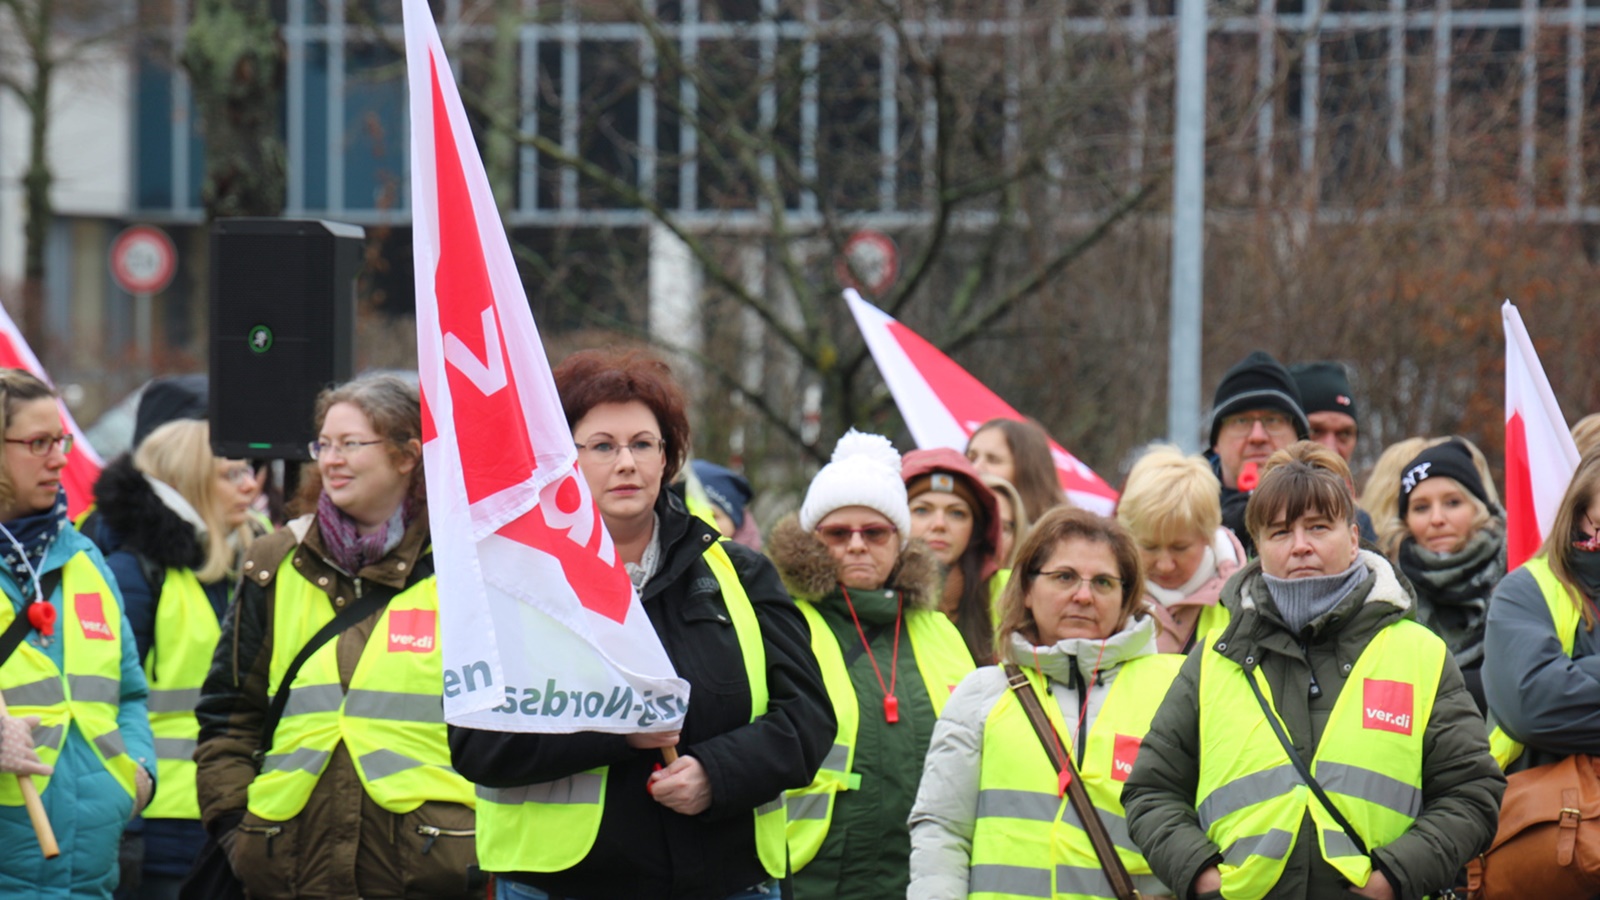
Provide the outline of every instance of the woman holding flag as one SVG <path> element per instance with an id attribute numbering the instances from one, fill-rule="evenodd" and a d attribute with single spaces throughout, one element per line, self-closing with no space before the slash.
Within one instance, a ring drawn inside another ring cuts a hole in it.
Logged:
<path id="1" fill-rule="evenodd" d="M 783 791 L 808 784 L 829 749 L 835 725 L 817 666 L 806 644 L 805 624 L 766 559 L 742 546 L 720 540 L 714 527 L 690 514 L 668 485 L 688 458 L 689 432 L 684 396 L 664 363 L 637 352 L 585 351 L 566 358 L 553 372 L 586 484 L 676 673 L 691 684 L 691 699 L 681 732 L 642 734 L 528 734 L 449 728 L 454 766 L 480 787 L 478 847 L 485 868 L 498 874 L 498 898 L 622 898 L 649 897 L 741 898 L 778 897 L 778 881 L 786 875 Z"/>
<path id="2" fill-rule="evenodd" d="M 22 370 L 0 369 L 0 560 L 0 587 L 6 598 L 0 605 L 0 641 L 10 651 L 0 655 L 0 685 L 7 709 L 0 716 L 0 896 L 44 899 L 110 898 L 118 880 L 118 850 L 123 827 L 152 797 L 156 759 L 146 711 L 146 682 L 112 573 L 91 541 L 70 526 L 61 478 L 74 437 L 64 428 L 54 391 L 38 378 Z M 61 857 L 47 860 L 24 805 L 23 778 L 31 778 L 51 822 Z"/>
<path id="3" fill-rule="evenodd" d="M 324 391 L 316 403 L 316 435 L 296 503 L 307 513 L 253 544 L 244 559 L 237 597 L 222 623 L 222 634 L 195 713 L 200 725 L 197 780 L 201 819 L 252 898 L 467 898 L 482 895 L 474 884 L 474 788 L 451 770 L 441 700 L 443 674 L 437 627 L 438 611 L 422 466 L 420 401 L 417 389 L 395 376 L 375 376 Z"/>

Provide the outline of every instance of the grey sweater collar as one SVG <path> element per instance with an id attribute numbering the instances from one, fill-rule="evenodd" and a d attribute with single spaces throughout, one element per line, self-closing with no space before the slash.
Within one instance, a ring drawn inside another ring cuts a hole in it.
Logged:
<path id="1" fill-rule="evenodd" d="M 1292 633 L 1299 635 L 1314 621 L 1330 612 L 1368 577 L 1368 567 L 1358 558 L 1347 570 L 1332 575 L 1295 579 L 1282 579 L 1263 572 L 1263 578 L 1275 606 Z"/>

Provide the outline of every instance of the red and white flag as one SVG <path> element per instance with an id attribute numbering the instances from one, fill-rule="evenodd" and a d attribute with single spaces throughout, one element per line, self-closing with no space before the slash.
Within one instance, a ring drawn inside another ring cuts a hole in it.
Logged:
<path id="1" fill-rule="evenodd" d="M 1506 427 L 1505 460 L 1508 569 L 1519 566 L 1537 553 L 1554 520 L 1558 507 L 1580 460 L 1578 451 L 1517 308 L 1508 300 L 1501 307 L 1506 343 Z"/>
<path id="2" fill-rule="evenodd" d="M 677 676 L 634 590 L 579 470 L 574 444 L 468 121 L 426 0 L 403 0 L 411 126 L 411 184 L 425 467 L 441 616 L 445 718 L 452 723 L 491 730 L 533 732 L 625 732 L 677 730 L 687 709 L 689 685 Z"/>
<path id="3" fill-rule="evenodd" d="M 918 448 L 948 447 L 963 452 L 970 437 L 985 421 L 997 418 L 1023 420 L 1021 414 L 925 339 L 862 298 L 854 289 L 847 289 L 844 295 Z M 1051 439 L 1050 446 L 1060 481 L 1070 501 L 1076 506 L 1102 514 L 1110 514 L 1119 495 L 1091 469 Z"/>
<path id="4" fill-rule="evenodd" d="M 74 436 L 74 447 L 62 472 L 61 481 L 66 491 L 69 517 L 74 519 L 93 502 L 93 488 L 104 466 L 103 460 L 89 442 L 63 401 L 57 400 L 64 428 Z M 10 316 L 0 306 L 0 367 L 26 370 L 48 383 L 53 383 Z"/>

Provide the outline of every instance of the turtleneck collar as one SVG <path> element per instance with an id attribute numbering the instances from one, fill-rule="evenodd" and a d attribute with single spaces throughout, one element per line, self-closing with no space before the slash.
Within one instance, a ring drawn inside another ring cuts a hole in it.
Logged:
<path id="1" fill-rule="evenodd" d="M 1120 631 L 1103 640 L 1072 638 L 1059 641 L 1047 646 L 1036 646 L 1020 633 L 1014 631 L 1010 637 L 1011 656 L 1019 665 L 1036 669 L 1048 678 L 1064 684 L 1070 682 L 1073 666 L 1077 667 L 1085 682 L 1110 672 L 1130 660 L 1157 653 L 1157 629 L 1154 617 L 1146 615 L 1129 620 Z"/>
<path id="2" fill-rule="evenodd" d="M 1282 579 L 1263 572 L 1262 576 L 1275 606 L 1292 633 L 1299 635 L 1313 622 L 1330 612 L 1368 577 L 1368 569 L 1359 556 L 1347 570 L 1336 574 L 1296 579 Z"/>

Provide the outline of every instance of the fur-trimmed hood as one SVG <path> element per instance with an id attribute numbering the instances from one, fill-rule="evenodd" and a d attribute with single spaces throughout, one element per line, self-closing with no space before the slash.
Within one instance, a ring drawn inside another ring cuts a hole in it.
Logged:
<path id="1" fill-rule="evenodd" d="M 97 513 L 120 540 L 119 549 L 129 550 L 144 556 L 164 568 L 198 568 L 205 563 L 205 546 L 201 543 L 195 527 L 162 502 L 143 473 L 136 469 L 129 454 L 124 454 L 111 462 L 103 471 L 94 488 Z"/>
<path id="2" fill-rule="evenodd" d="M 792 596 L 814 602 L 838 589 L 837 566 L 827 549 L 815 535 L 802 529 L 795 514 L 789 514 L 775 525 L 766 546 L 767 552 Z M 885 587 L 899 591 L 910 608 L 934 609 L 940 600 L 941 576 L 937 559 L 922 540 L 912 540 L 902 549 L 898 562 Z"/>

